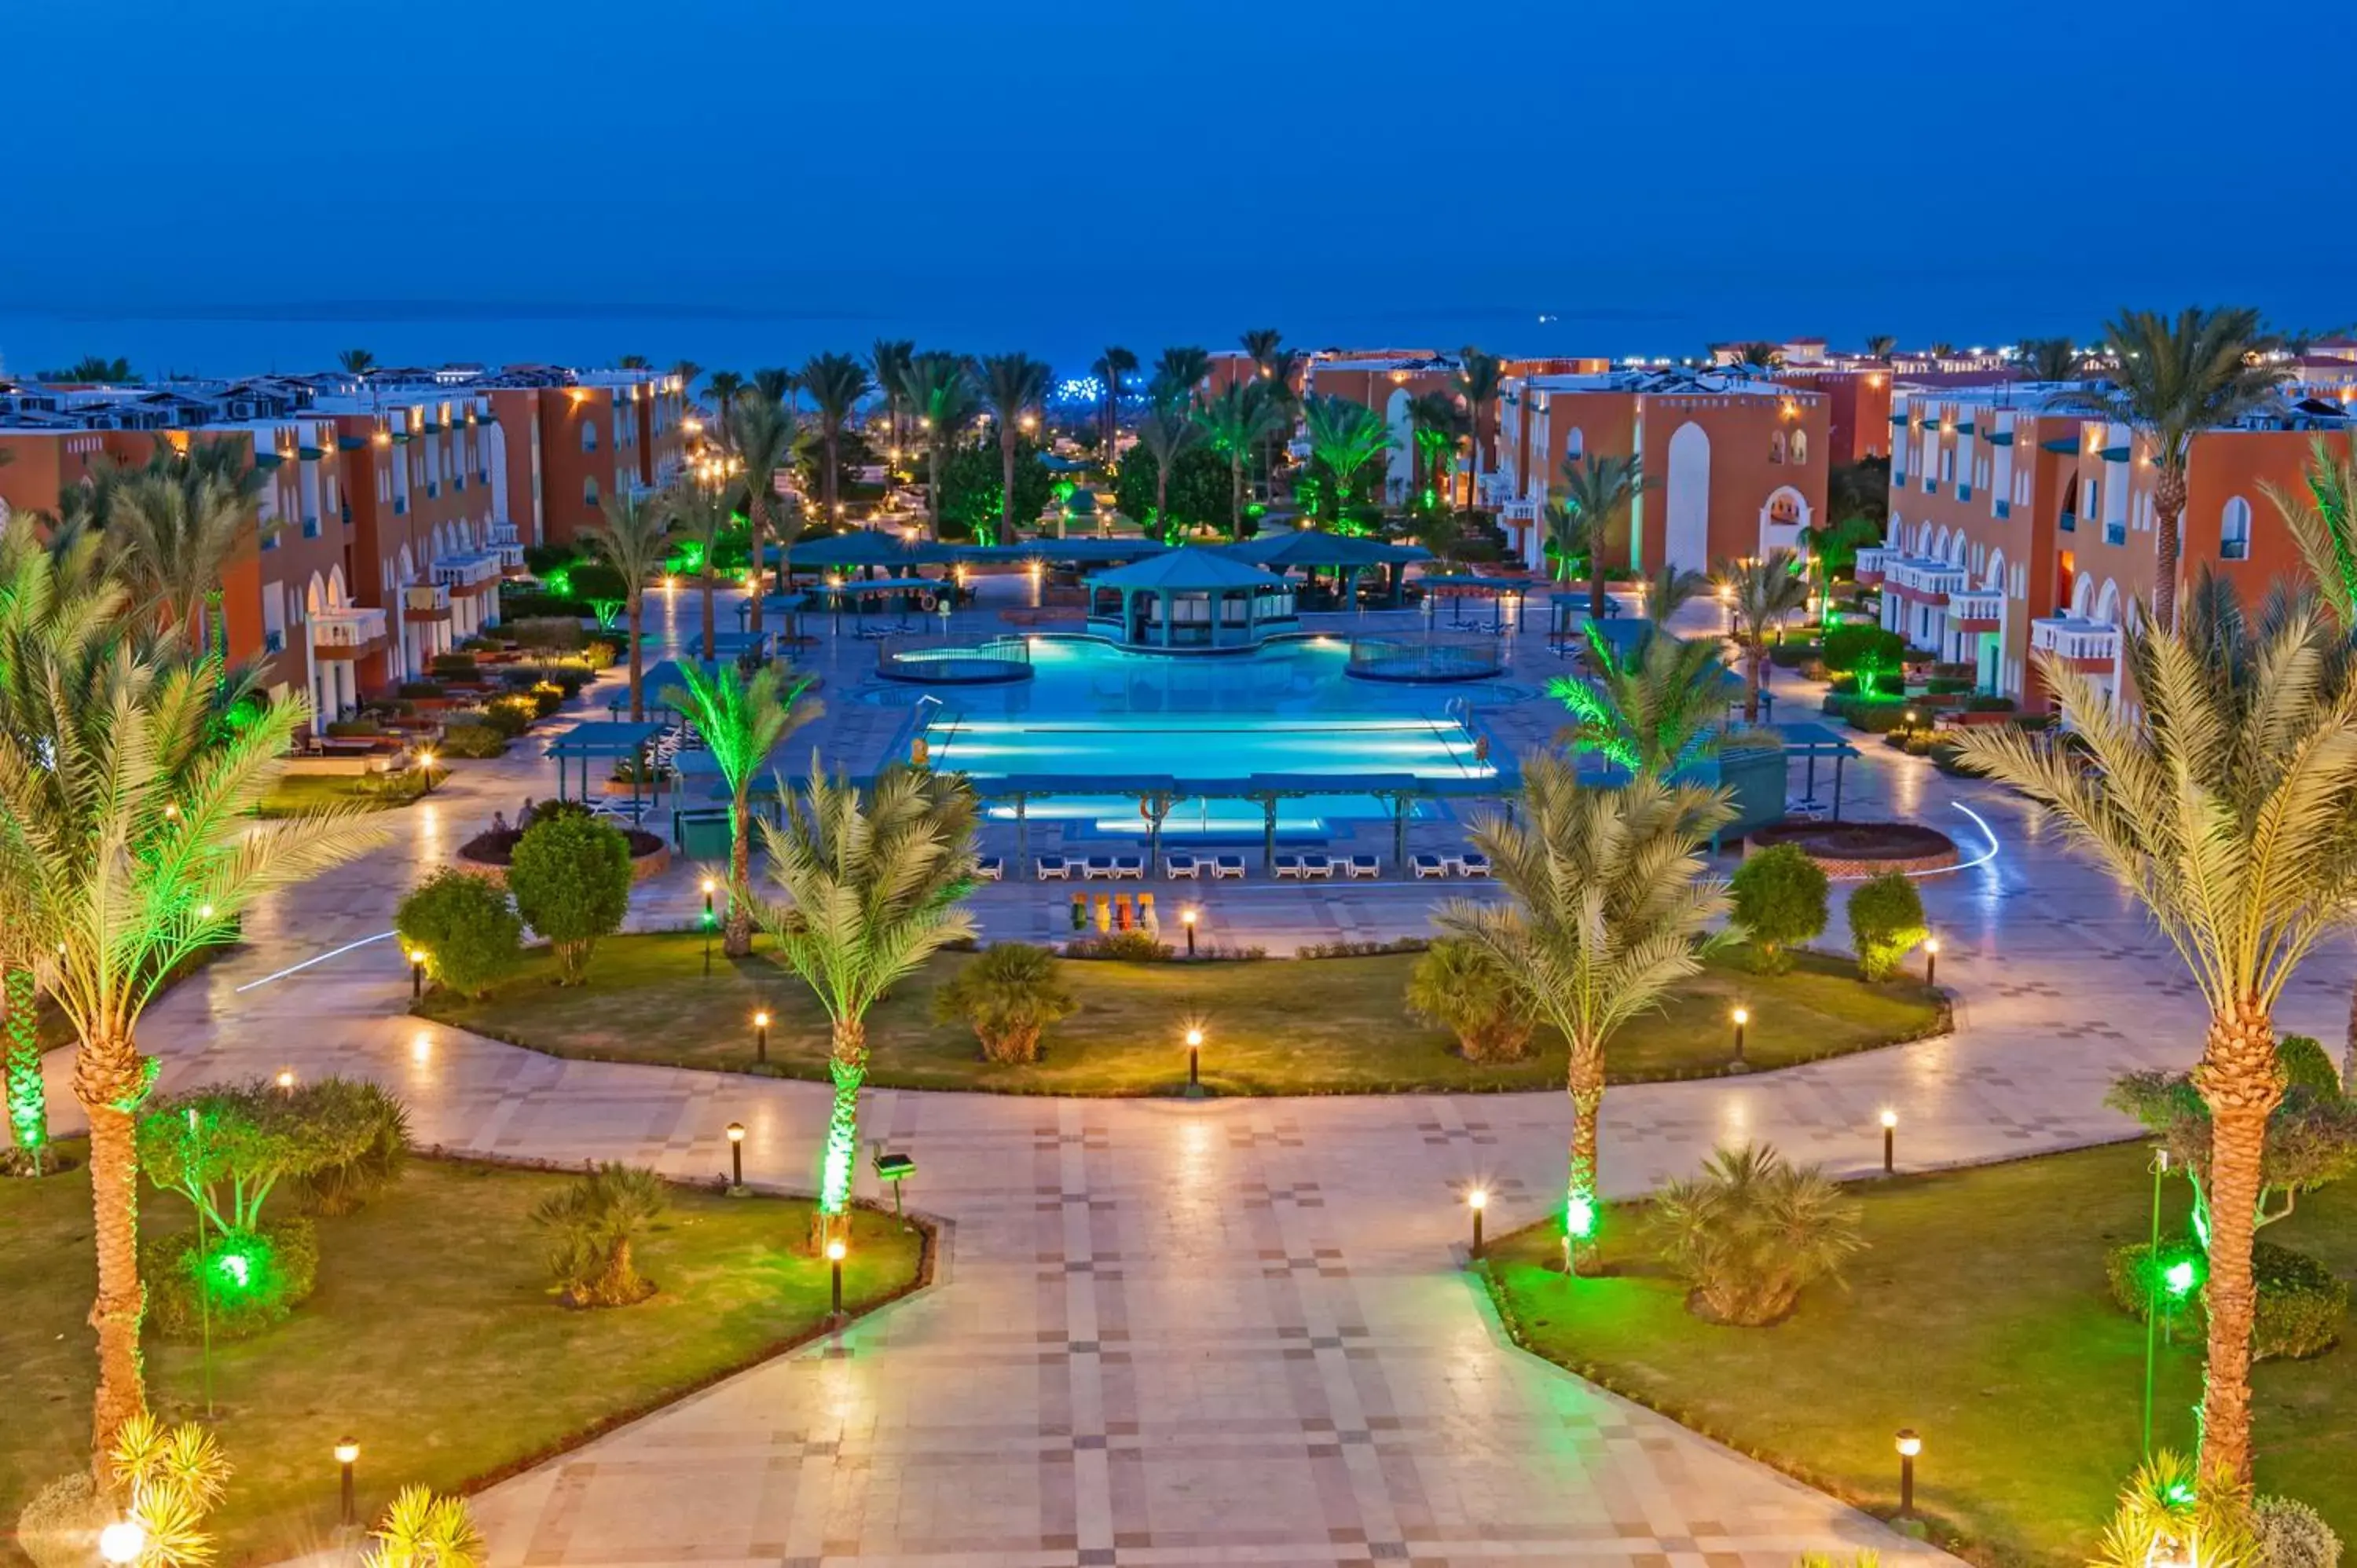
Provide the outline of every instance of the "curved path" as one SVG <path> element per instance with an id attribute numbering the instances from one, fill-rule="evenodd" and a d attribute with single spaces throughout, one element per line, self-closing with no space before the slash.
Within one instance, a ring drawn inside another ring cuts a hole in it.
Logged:
<path id="1" fill-rule="evenodd" d="M 659 1563 L 1096 1564 L 1594 1562 L 1660 1568 L 1785 1568 L 1799 1550 L 1866 1548 L 1930 1556 L 1864 1517 L 1512 1348 L 1460 1264 L 1468 1187 L 1487 1186 L 1499 1230 L 1543 1214 L 1561 1178 L 1568 1109 L 1557 1094 L 1207 1101 L 1060 1101 L 884 1091 L 867 1097 L 865 1132 L 917 1156 L 912 1202 L 945 1222 L 942 1283 L 819 1348 L 770 1363 L 490 1491 L 479 1503 L 497 1566 Z M 1719 1141 L 1757 1136 L 1846 1172 L 1878 1164 L 1878 1111 L 1897 1110 L 1903 1165 L 1958 1164 L 2066 1147 L 2122 1133 L 2101 1092 L 2123 1066 L 2189 1060 L 2201 1018 L 2171 957 L 2105 883 L 2050 852 L 2004 797 L 1972 788 L 2005 847 L 1988 865 L 1928 884 L 1960 1020 L 1953 1036 L 1750 1078 L 1616 1089 L 1606 1101 L 1605 1173 L 1617 1194 L 1689 1170 Z M 253 911 L 245 948 L 165 998 L 142 1033 L 172 1084 L 274 1071 L 369 1073 L 405 1097 L 421 1142 L 497 1155 L 632 1159 L 685 1176 L 721 1170 L 726 1123 L 742 1120 L 754 1179 L 805 1188 L 825 1112 L 817 1085 L 552 1058 L 404 1017 L 406 971 L 382 940 L 278 973 L 384 930 L 393 900 L 496 809 L 513 810 L 539 764 L 474 765 L 426 803 L 384 818 L 393 840 L 371 858 Z M 1388 886 L 1206 895 L 1214 925 L 1243 938 L 1417 929 L 1429 892 Z M 1921 762 L 1874 755 L 1857 770 L 1898 808 L 1938 821 L 1950 786 Z M 2285 1025 L 2337 1033 L 2341 965 L 2297 986 Z M 1031 929 L 1050 902 L 1009 886 L 983 895 L 985 923 L 1009 935 Z M 694 897 L 683 867 L 640 901 L 642 919 L 684 913 Z M 1905 1423 L 1907 1391 L 1890 1388 L 1890 1425 Z"/>

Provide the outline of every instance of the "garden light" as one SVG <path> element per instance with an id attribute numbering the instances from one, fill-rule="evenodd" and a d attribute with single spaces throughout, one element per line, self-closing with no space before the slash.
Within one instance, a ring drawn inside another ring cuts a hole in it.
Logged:
<path id="1" fill-rule="evenodd" d="M 1928 987 L 1935 984 L 1936 962 L 1940 949 L 1940 942 L 1936 936 L 1926 937 L 1923 945 L 1926 960 L 1925 983 Z"/>
<path id="2" fill-rule="evenodd" d="M 1199 916 L 1197 909 L 1191 906 L 1182 911 L 1181 919 L 1185 930 L 1187 953 L 1189 958 L 1196 956 L 1196 927 Z"/>
<path id="3" fill-rule="evenodd" d="M 291 1069 L 283 1069 L 275 1075 L 274 1081 L 275 1085 L 281 1091 L 291 1092 L 296 1083 L 295 1074 Z"/>
<path id="4" fill-rule="evenodd" d="M 2168 1266 L 2162 1273 L 2161 1279 L 2164 1289 L 2173 1297 L 2182 1299 L 2193 1290 L 2199 1282 L 2199 1273 L 2195 1262 L 2190 1258 L 2180 1260 Z"/>
<path id="5" fill-rule="evenodd" d="M 843 1294 L 843 1264 L 847 1252 L 846 1243 L 839 1238 L 829 1241 L 826 1248 L 831 1272 L 831 1314 L 839 1320 L 844 1316 Z"/>
<path id="6" fill-rule="evenodd" d="M 742 1166 L 742 1148 L 747 1131 L 741 1122 L 733 1122 L 726 1126 L 726 1135 L 730 1147 L 732 1168 L 731 1193 L 741 1193 L 744 1188 Z"/>
<path id="7" fill-rule="evenodd" d="M 1733 1026 L 1733 1040 L 1735 1063 L 1741 1064 L 1744 1060 L 1746 1028 L 1750 1016 L 1747 1007 L 1738 1005 L 1733 1008 L 1730 1015 Z"/>
<path id="8" fill-rule="evenodd" d="M 1471 1212 L 1472 1225 L 1472 1237 L 1470 1255 L 1475 1260 L 1480 1259 L 1484 1252 L 1483 1222 L 1488 1198 L 1486 1189 L 1477 1187 L 1468 1194 L 1466 1201 Z"/>
<path id="9" fill-rule="evenodd" d="M 1898 1517 L 1902 1520 L 1912 1519 L 1914 1512 L 1914 1461 L 1921 1450 L 1921 1440 L 1912 1428 L 1901 1428 L 1896 1434 L 1896 1446 L 1900 1458 L 1900 1498 Z"/>
<path id="10" fill-rule="evenodd" d="M 753 1017 L 756 1032 L 756 1047 L 757 1062 L 767 1063 L 767 1036 L 771 1015 L 765 1010 L 756 1012 Z"/>
<path id="11" fill-rule="evenodd" d="M 105 1562 L 122 1568 L 137 1561 L 144 1552 L 146 1544 L 145 1529 L 135 1520 L 124 1520 L 106 1524 L 99 1533 L 99 1552 Z"/>
<path id="12" fill-rule="evenodd" d="M 1592 1240 L 1597 1230 L 1599 1217 L 1597 1203 L 1592 1196 L 1581 1194 L 1570 1197 L 1566 1204 L 1565 1218 L 1566 1242 Z"/>
<path id="13" fill-rule="evenodd" d="M 430 794 L 434 784 L 433 769 L 436 764 L 436 755 L 430 750 L 420 752 L 417 759 L 424 783 L 421 793 Z"/>
<path id="14" fill-rule="evenodd" d="M 355 1466 L 361 1450 L 355 1438 L 346 1436 L 334 1446 L 333 1455 L 340 1468 L 341 1523 L 349 1529 L 358 1524 L 355 1488 Z"/>
<path id="15" fill-rule="evenodd" d="M 411 949 L 407 955 L 412 970 L 413 990 L 413 1003 L 422 1000 L 425 967 L 429 955 L 424 949 Z"/>
<path id="16" fill-rule="evenodd" d="M 1204 1094 L 1200 1080 L 1200 1053 L 1204 1038 L 1203 1032 L 1200 1026 L 1190 1026 L 1184 1032 L 1189 1059 L 1187 1086 L 1184 1093 L 1189 1098 L 1200 1098 Z"/>
<path id="17" fill-rule="evenodd" d="M 1881 1112 L 1879 1120 L 1882 1130 L 1883 1148 L 1883 1168 L 1886 1175 L 1895 1174 L 1895 1131 L 1898 1122 L 1896 1111 L 1887 1108 Z"/>

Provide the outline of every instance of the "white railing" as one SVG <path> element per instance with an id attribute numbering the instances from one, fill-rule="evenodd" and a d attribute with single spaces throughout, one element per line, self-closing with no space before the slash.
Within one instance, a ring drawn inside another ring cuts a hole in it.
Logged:
<path id="1" fill-rule="evenodd" d="M 351 606 L 316 611 L 310 618 L 313 645 L 316 650 L 360 650 L 387 636 L 386 612 L 382 607 Z"/>
<path id="2" fill-rule="evenodd" d="M 517 525 L 511 521 L 495 521 L 486 524 L 486 543 L 493 548 L 515 547 L 520 545 Z"/>
<path id="3" fill-rule="evenodd" d="M 406 613 L 414 618 L 439 618 L 447 615 L 450 608 L 450 593 L 447 584 L 438 583 L 409 585 L 404 589 L 404 606 Z"/>
<path id="4" fill-rule="evenodd" d="M 1953 620 L 1996 622 L 2002 618 L 2006 595 L 2002 590 L 1986 588 L 1951 592 L 1947 607 L 1948 616 Z"/>
<path id="5" fill-rule="evenodd" d="M 1538 503 L 1534 500 L 1508 500 L 1503 503 L 1500 514 L 1502 520 L 1511 522 L 1535 522 L 1538 512 Z"/>
<path id="6" fill-rule="evenodd" d="M 2120 630 L 2110 623 L 2063 617 L 2036 618 L 2031 623 L 2031 647 L 2066 660 L 2109 664 L 2117 660 Z"/>
<path id="7" fill-rule="evenodd" d="M 1888 562 L 1885 568 L 1887 583 L 1890 585 L 1925 595 L 1953 596 L 1966 591 L 1969 577 L 1964 568 L 1931 558 L 1903 558 Z"/>
<path id="8" fill-rule="evenodd" d="M 1870 575 L 1878 577 L 1885 574 L 1888 564 L 1898 553 L 1886 546 L 1859 548 L 1856 553 L 1855 572 L 1861 579 Z"/>
<path id="9" fill-rule="evenodd" d="M 501 575 L 500 559 L 496 552 L 483 551 L 440 556 L 432 564 L 436 583 L 446 587 L 472 588 L 497 582 Z"/>

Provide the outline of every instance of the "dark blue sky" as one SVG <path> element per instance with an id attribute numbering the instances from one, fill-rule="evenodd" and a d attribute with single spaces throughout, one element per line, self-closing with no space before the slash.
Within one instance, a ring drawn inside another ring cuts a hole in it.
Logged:
<path id="1" fill-rule="evenodd" d="M 1183 0 L 1179 3 L 692 0 L 375 5 L 236 0 L 0 0 L 10 54 L 43 66 L 9 74 L 14 150 L 0 214 L 0 357 L 21 371 L 101 350 L 153 369 L 303 368 L 356 343 L 385 359 L 606 359 L 626 350 L 745 368 L 891 334 L 980 352 L 1023 346 L 1075 370 L 1103 342 L 1231 344 L 1243 328 L 1276 325 L 1298 346 L 1376 340 L 1527 352 L 1692 352 L 1712 337 L 1893 333 L 1913 341 L 2089 331 L 2115 306 L 2248 301 L 2287 325 L 2336 326 L 2357 316 L 2357 165 L 2336 80 L 2357 45 L 2351 6 L 2305 6 L 2244 27 L 2223 6 L 1838 4 Z"/>

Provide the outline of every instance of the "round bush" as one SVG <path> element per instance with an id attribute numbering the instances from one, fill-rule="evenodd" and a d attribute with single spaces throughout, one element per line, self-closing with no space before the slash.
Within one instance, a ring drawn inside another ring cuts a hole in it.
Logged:
<path id="1" fill-rule="evenodd" d="M 2175 1316 L 2193 1307 L 2202 1266 L 2202 1252 L 2199 1243 L 2189 1236 L 2162 1240 L 2155 1265 L 2153 1249 L 2145 1241 L 2115 1246 L 2106 1252 L 2106 1275 L 2110 1296 L 2115 1305 L 2141 1322 L 2147 1316 L 2148 1305 L 2158 1299 L 2165 1318 Z M 2192 1273 L 2175 1276 L 2173 1283 L 2168 1271 L 2190 1264 Z"/>
<path id="2" fill-rule="evenodd" d="M 2339 1568 L 2342 1542 L 2318 1512 L 2304 1503 L 2287 1498 L 2263 1496 L 2256 1498 L 2253 1508 L 2253 1521 L 2259 1544 L 2261 1568 Z"/>
<path id="3" fill-rule="evenodd" d="M 2343 1096 L 2339 1072 L 2319 1040 L 2302 1035 L 2287 1035 L 2278 1039 L 2276 1055 L 2289 1090 L 2302 1090 L 2329 1103 L 2338 1101 Z"/>
<path id="4" fill-rule="evenodd" d="M 1884 681 L 1898 676 L 1903 663 L 1906 646 L 1902 638 L 1874 624 L 1851 622 L 1827 631 L 1822 641 L 1822 661 L 1831 672 L 1855 672 Z"/>
<path id="5" fill-rule="evenodd" d="M 580 983 L 596 940 L 619 929 L 627 913 L 632 877 L 630 841 L 620 831 L 587 814 L 565 813 L 539 818 L 515 843 L 507 878 L 518 915 L 553 946 L 561 983 Z"/>
<path id="6" fill-rule="evenodd" d="M 1754 943 L 1760 969 L 1773 973 L 1790 966 L 1788 947 L 1810 940 L 1823 931 L 1827 919 L 1830 882 L 1824 869 L 1800 845 L 1786 843 L 1752 851 L 1735 869 L 1729 886 L 1734 918 Z"/>
<path id="7" fill-rule="evenodd" d="M 1895 973 L 1901 960 L 1929 935 L 1921 901 L 1913 879 L 1895 871 L 1868 879 L 1852 891 L 1847 910 L 1853 946 L 1863 977 L 1872 982 L 1889 979 Z"/>
<path id="8" fill-rule="evenodd" d="M 436 982 L 466 995 L 479 996 L 520 958 L 522 921 L 505 889 L 485 878 L 451 866 L 438 872 L 404 898 L 395 914 L 396 931 L 405 949 L 425 952 L 427 972 Z"/>
<path id="9" fill-rule="evenodd" d="M 283 1322 L 316 1288 L 318 1256 L 316 1232 L 308 1220 L 290 1219 L 267 1222 L 258 1232 L 208 1233 L 200 1258 L 193 1232 L 152 1236 L 141 1246 L 141 1271 L 148 1287 L 148 1321 L 159 1334 L 177 1338 L 195 1337 L 206 1330 L 204 1305 L 199 1299 L 199 1279 L 210 1305 L 210 1333 L 217 1338 L 247 1337 Z"/>
<path id="10" fill-rule="evenodd" d="M 445 757 L 483 759 L 501 757 L 508 748 L 509 736 L 489 722 L 488 716 L 484 716 L 484 722 L 456 724 L 446 727 L 439 748 Z"/>
<path id="11" fill-rule="evenodd" d="M 16 1522 L 16 1543 L 38 1568 L 87 1568 L 100 1561 L 97 1538 L 112 1514 L 96 1494 L 91 1472 L 84 1468 L 68 1474 L 41 1487 L 22 1509 Z"/>
<path id="12" fill-rule="evenodd" d="M 2349 1286 L 2318 1260 L 2290 1249 L 2262 1241 L 2255 1245 L 2253 1262 L 2257 1288 L 2257 1305 L 2253 1346 L 2255 1359 L 2300 1359 L 2319 1354 L 2336 1343 L 2348 1308 Z"/>

